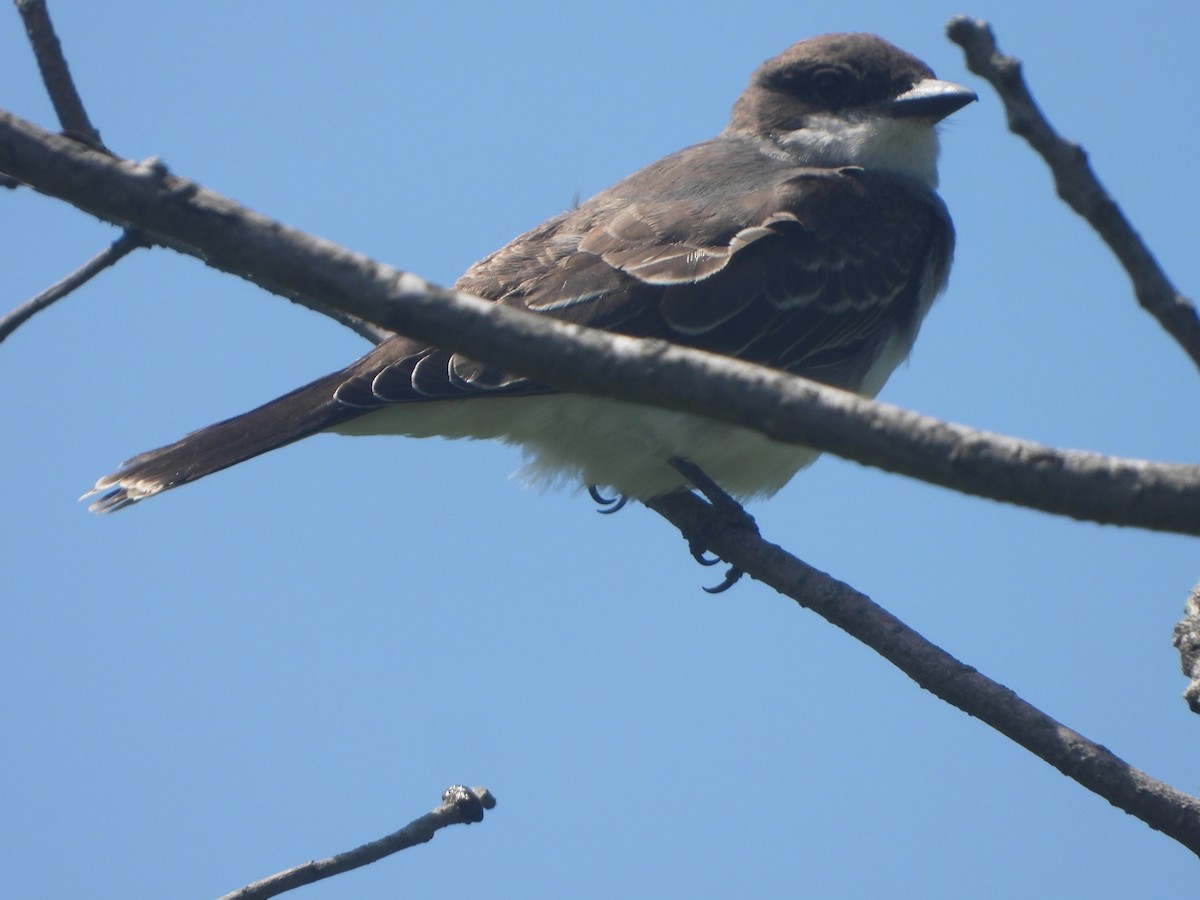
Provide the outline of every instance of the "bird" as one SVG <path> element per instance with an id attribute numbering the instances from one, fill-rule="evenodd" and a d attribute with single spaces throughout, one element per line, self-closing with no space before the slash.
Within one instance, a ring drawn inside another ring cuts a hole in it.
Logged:
<path id="1" fill-rule="evenodd" d="M 528 231 L 468 268 L 453 287 L 489 301 L 624 335 L 659 339 L 770 367 L 872 398 L 909 353 L 923 319 L 947 282 L 956 235 L 937 188 L 938 123 L 977 98 L 967 87 L 938 79 L 927 64 L 876 35 L 844 32 L 804 39 L 759 66 L 734 104 L 728 125 L 714 137 L 673 153 Z M 450 351 L 396 334 L 348 366 L 236 417 L 197 430 L 171 444 L 134 456 L 84 495 L 94 512 L 112 512 L 319 432 L 494 439 L 523 447 L 529 484 L 587 486 L 601 503 L 606 492 L 643 501 L 691 487 L 682 460 L 739 501 L 772 496 L 819 454 L 811 448 L 776 442 L 752 430 L 695 415 L 587 394 L 565 392 Z"/>

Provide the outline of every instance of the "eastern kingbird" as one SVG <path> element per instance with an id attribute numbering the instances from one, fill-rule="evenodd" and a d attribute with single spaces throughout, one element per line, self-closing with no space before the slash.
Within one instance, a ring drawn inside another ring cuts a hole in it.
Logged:
<path id="1" fill-rule="evenodd" d="M 668 156 L 527 233 L 472 266 L 454 285 L 460 291 L 594 328 L 669 341 L 758 363 L 873 397 L 910 350 L 923 317 L 946 283 L 955 238 L 950 218 L 936 191 L 937 123 L 976 98 L 972 90 L 937 79 L 926 64 L 872 34 L 831 34 L 799 42 L 758 68 L 719 136 Z M 750 430 L 688 414 L 554 389 L 398 335 L 347 367 L 242 415 L 201 429 L 170 445 L 140 454 L 95 484 L 92 511 L 111 511 L 321 431 L 352 435 L 393 434 L 497 439 L 523 446 L 529 461 L 524 473 L 535 483 L 574 482 L 645 500 L 686 486 L 672 459 L 685 458 L 738 499 L 772 495 L 818 453 L 776 442 Z"/>

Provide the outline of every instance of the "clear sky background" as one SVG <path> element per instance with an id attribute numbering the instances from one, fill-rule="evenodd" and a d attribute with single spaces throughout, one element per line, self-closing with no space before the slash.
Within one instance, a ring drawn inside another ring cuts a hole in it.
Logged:
<path id="1" fill-rule="evenodd" d="M 714 598 L 699 590 L 718 574 L 694 565 L 678 533 L 641 506 L 600 517 L 585 494 L 530 492 L 511 479 L 519 453 L 493 444 L 317 437 L 108 518 L 91 517 L 74 499 L 124 458 L 257 404 L 353 360 L 367 345 L 332 322 L 186 259 L 161 250 L 138 253 L 0 344 L 0 459 L 5 475 L 0 552 L 0 895 L 8 897 L 214 897 L 274 871 L 381 836 L 431 808 L 449 783 L 486 784 L 500 804 L 481 825 L 441 832 L 432 843 L 311 889 L 303 897 L 1152 897 L 1194 893 L 1197 863 L 1184 849 L 1079 787 L 984 725 L 948 707 L 842 633 L 755 582 Z M 444 284 L 508 239 L 658 157 L 718 132 L 753 68 L 797 39 L 830 30 L 875 30 L 981 94 L 943 129 L 942 191 L 959 229 L 952 285 L 882 398 L 938 417 L 1065 447 L 1193 463 L 1200 451 L 1200 380 L 1182 354 L 1134 302 L 1124 275 L 1086 226 L 1056 200 L 1043 164 L 1005 130 L 999 104 L 942 33 L 957 11 L 990 18 L 1058 128 L 1087 147 L 1094 165 L 1185 293 L 1200 286 L 1196 3 L 935 3 L 931 2 L 494 4 L 54 2 L 51 9 L 90 113 L 111 148 L 128 157 L 161 156 L 173 170 L 288 222 Z M 1086 524 L 998 505 L 826 457 L 755 513 L 765 536 L 869 594 L 937 643 L 1130 762 L 1188 792 L 1200 790 L 1200 720 L 1188 713 L 1170 631 L 1200 570 L 1196 540 Z M 117 233 L 60 203 L 21 190 L 0 196 L 0 305 L 11 308 L 94 254 Z M 0 13 L 0 106 L 55 128 L 15 11 Z"/>

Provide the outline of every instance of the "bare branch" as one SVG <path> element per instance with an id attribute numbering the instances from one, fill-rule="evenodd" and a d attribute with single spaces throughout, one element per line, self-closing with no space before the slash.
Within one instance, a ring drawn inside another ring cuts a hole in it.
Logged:
<path id="1" fill-rule="evenodd" d="M 369 864 L 407 848 L 430 841 L 438 830 L 453 824 L 472 824 L 483 820 L 483 811 L 495 807 L 495 797 L 484 787 L 468 788 L 456 784 L 445 791 L 439 806 L 390 835 L 343 853 L 321 860 L 310 861 L 266 878 L 223 896 L 218 900 L 262 900 Z"/>
<path id="2" fill-rule="evenodd" d="M 689 412 L 751 428 L 782 442 L 805 445 L 957 490 L 1080 519 L 1188 534 L 1200 534 L 1200 467 L 1115 458 L 1078 451 L 1064 451 L 943 422 L 772 370 L 658 341 L 644 341 L 575 326 L 445 290 L 263 216 L 197 184 L 169 174 L 159 162 L 116 161 L 0 111 L 0 168 L 42 191 L 101 217 L 129 222 L 190 248 L 216 269 L 274 284 L 378 325 L 492 363 L 562 389 L 597 394 Z"/>
<path id="3" fill-rule="evenodd" d="M 137 248 L 148 245 L 138 232 L 128 229 L 117 240 L 72 273 L 16 308 L 6 316 L 0 317 L 0 342 L 37 313 L 61 299 Z"/>
<path id="4" fill-rule="evenodd" d="M 1193 303 L 1175 288 L 1150 251 L 1092 171 L 1085 151 L 1077 144 L 1064 140 L 1043 117 L 1022 77 L 1020 61 L 999 52 L 990 26 L 984 21 L 956 15 L 947 25 L 947 36 L 963 48 L 968 68 L 991 83 L 1005 106 L 1010 131 L 1024 138 L 1043 158 L 1053 174 L 1058 195 L 1091 225 L 1112 251 L 1129 275 L 1138 301 L 1182 347 L 1196 365 L 1200 368 L 1200 318 Z"/>
<path id="5" fill-rule="evenodd" d="M 71 74 L 44 0 L 13 0 L 22 19 L 44 83 L 59 120 L 63 134 L 100 150 L 106 150 L 98 131 L 90 121 Z M 276 285 L 255 281 L 259 286 L 330 317 L 376 344 L 391 334 L 376 326 L 341 311 L 324 307 Z M 0 176 L 0 187 L 12 189 L 20 186 L 20 181 L 6 176 Z M 163 246 L 194 255 L 196 251 L 163 241 Z M 11 327 L 16 327 L 44 306 L 30 310 Z M 27 308 L 27 304 L 14 312 L 10 317 Z M 1 341 L 7 332 L 0 332 Z"/>
<path id="6" fill-rule="evenodd" d="M 60 122 L 64 134 L 101 150 L 104 146 L 99 133 L 91 123 L 74 83 L 46 7 L 44 0 L 14 0 L 22 18 L 46 88 Z"/>
<path id="7" fill-rule="evenodd" d="M 1104 748 L 1051 718 L 1003 687 L 937 647 L 853 588 L 813 568 L 761 538 L 750 528 L 721 528 L 722 516 L 697 496 L 680 492 L 645 503 L 666 518 L 690 539 L 702 538 L 707 548 L 735 567 L 817 613 L 885 657 L 922 687 L 1002 733 L 1090 790 L 1200 855 L 1200 801 L 1132 767 Z"/>
<path id="8" fill-rule="evenodd" d="M 22 18 L 46 88 L 59 120 L 64 135 L 105 152 L 109 152 L 102 142 L 98 131 L 90 121 L 73 80 L 46 7 L 45 0 L 14 0 Z M 327 307 L 276 284 L 250 277 L 252 282 L 267 290 L 329 317 L 376 344 L 390 335 L 387 331 L 343 311 Z M 170 249 L 190 255 L 199 255 L 196 250 L 160 236 L 156 242 Z M 0 174 L 0 187 L 14 188 L 19 186 L 19 181 Z M 128 228 L 128 223 L 115 222 L 120 226 Z M 30 316 L 40 310 L 29 310 Z"/>

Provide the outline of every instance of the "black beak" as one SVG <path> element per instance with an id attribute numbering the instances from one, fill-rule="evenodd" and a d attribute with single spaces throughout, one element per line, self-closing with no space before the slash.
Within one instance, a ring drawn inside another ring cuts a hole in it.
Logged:
<path id="1" fill-rule="evenodd" d="M 919 82 L 910 89 L 893 99 L 887 106 L 887 115 L 899 118 L 919 118 L 934 122 L 938 122 L 978 98 L 974 91 L 957 84 L 936 79 L 926 79 Z"/>

